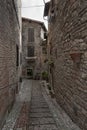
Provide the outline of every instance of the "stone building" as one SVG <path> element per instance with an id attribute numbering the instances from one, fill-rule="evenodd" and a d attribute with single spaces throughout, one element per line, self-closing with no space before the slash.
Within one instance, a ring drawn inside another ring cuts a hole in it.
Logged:
<path id="1" fill-rule="evenodd" d="M 6 117 L 10 110 L 14 102 L 17 88 L 18 88 L 18 80 L 19 62 L 19 51 L 21 40 L 21 16 L 19 6 L 21 6 L 21 1 L 15 0 L 0 0 L 0 129 L 1 129 Z M 17 3 L 18 1 L 19 3 L 19 4 Z"/>
<path id="2" fill-rule="evenodd" d="M 80 126 L 83 130 L 87 130 L 87 1 L 85 0 L 51 0 L 51 1 L 45 4 L 44 17 L 48 16 L 49 29 L 48 32 L 48 59 L 49 57 L 51 63 L 49 68 L 50 72 L 49 71 L 50 74 L 51 84 L 54 90 L 57 101 L 61 106 L 67 113 L 76 124 Z"/>
<path id="3" fill-rule="evenodd" d="M 22 18 L 22 41 L 23 39 L 22 46 L 23 46 L 22 53 L 22 77 L 27 78 L 39 78 L 41 74 L 42 70 L 43 61 L 42 50 L 42 44 L 46 37 L 44 37 L 47 30 L 46 29 L 44 25 L 44 23 L 39 21 L 26 18 Z"/>

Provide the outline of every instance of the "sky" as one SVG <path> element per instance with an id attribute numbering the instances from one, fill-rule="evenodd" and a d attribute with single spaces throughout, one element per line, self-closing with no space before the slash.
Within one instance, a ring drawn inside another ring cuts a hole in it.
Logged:
<path id="1" fill-rule="evenodd" d="M 43 19 L 44 7 L 45 6 L 37 7 L 33 7 L 31 8 L 30 6 L 45 5 L 44 4 L 43 0 L 22 0 L 22 17 L 30 18 L 33 19 L 41 21 L 43 21 L 45 24 L 47 28 L 47 21 Z M 49 1 L 50 0 L 45 0 L 45 3 Z"/>

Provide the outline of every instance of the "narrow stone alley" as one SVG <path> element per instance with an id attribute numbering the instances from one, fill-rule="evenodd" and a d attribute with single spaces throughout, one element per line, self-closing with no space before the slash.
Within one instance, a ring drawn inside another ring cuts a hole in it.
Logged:
<path id="1" fill-rule="evenodd" d="M 46 101 L 43 96 L 40 85 L 38 84 L 38 80 L 37 82 L 33 82 L 32 91 L 31 107 L 29 118 L 30 117 L 29 121 L 30 119 L 29 126 L 29 130 L 57 130 L 57 127 L 55 122 L 51 113 L 48 105 Z"/>
<path id="2" fill-rule="evenodd" d="M 30 0 L 0 0 L 0 130 L 87 130 L 87 0 Z"/>
<path id="3" fill-rule="evenodd" d="M 24 80 L 21 86 L 19 94 L 17 96 L 16 101 L 11 112 L 10 113 L 7 119 L 3 129 L 1 130 L 67 130 L 80 130 L 80 128 L 76 126 L 66 114 L 60 107 L 56 102 L 55 97 L 53 100 L 50 96 L 46 87 L 43 87 L 40 81 L 28 80 Z"/>

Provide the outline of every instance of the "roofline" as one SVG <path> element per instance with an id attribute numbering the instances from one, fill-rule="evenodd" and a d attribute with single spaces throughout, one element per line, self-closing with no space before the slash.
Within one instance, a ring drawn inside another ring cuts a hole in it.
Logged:
<path id="1" fill-rule="evenodd" d="M 40 24 L 45 31 L 47 31 L 46 27 L 45 26 L 44 22 L 32 19 L 28 18 L 22 17 L 22 22 L 24 20 L 34 22 Z"/>

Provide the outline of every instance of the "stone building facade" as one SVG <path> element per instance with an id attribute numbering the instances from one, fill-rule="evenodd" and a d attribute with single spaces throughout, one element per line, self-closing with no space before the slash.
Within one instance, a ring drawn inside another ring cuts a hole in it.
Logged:
<path id="1" fill-rule="evenodd" d="M 49 51 L 48 58 L 49 58 L 53 65 L 49 67 L 50 69 L 50 74 L 52 86 L 54 90 L 57 101 L 61 106 L 68 114 L 75 123 L 80 126 L 83 130 L 87 130 L 87 1 L 85 0 L 51 0 L 50 2 L 46 3 L 45 7 L 44 16 L 48 16 L 49 27 L 48 38 L 48 53 Z"/>
<path id="2" fill-rule="evenodd" d="M 22 18 L 22 26 L 23 24 L 22 29 L 22 49 L 23 47 L 22 52 L 22 77 L 25 78 L 39 78 L 41 74 L 42 70 L 43 61 L 42 50 L 42 44 L 45 39 L 44 37 L 44 33 L 47 31 L 45 27 L 43 22 L 38 21 L 26 18 Z"/>
<path id="3" fill-rule="evenodd" d="M 6 116 L 10 110 L 12 106 L 15 99 L 16 91 L 16 90 L 18 86 L 18 78 L 19 60 L 19 51 L 21 39 L 21 27 L 20 25 L 21 21 L 20 9 L 18 9 L 19 6 L 17 2 L 18 2 L 18 0 L 0 0 L 0 129 L 1 129 L 6 117 Z M 19 0 L 19 1 L 20 7 L 21 5 L 21 1 Z"/>

